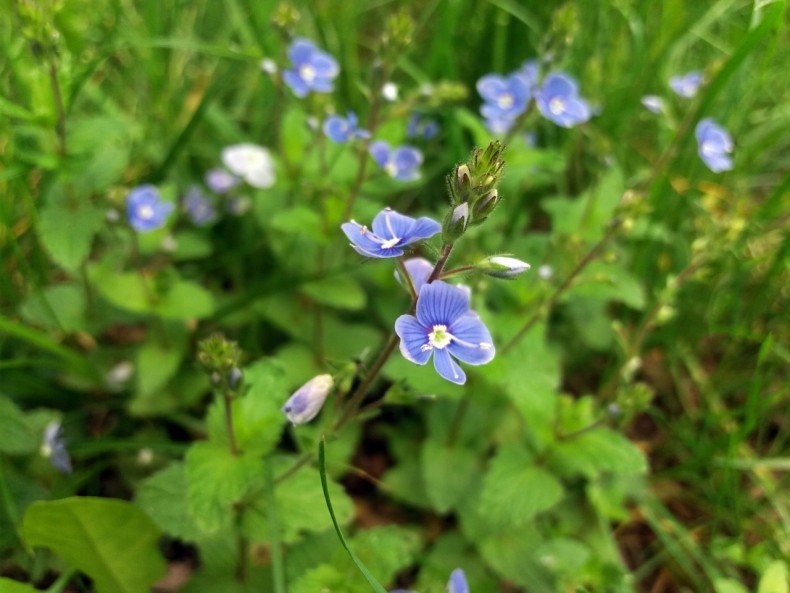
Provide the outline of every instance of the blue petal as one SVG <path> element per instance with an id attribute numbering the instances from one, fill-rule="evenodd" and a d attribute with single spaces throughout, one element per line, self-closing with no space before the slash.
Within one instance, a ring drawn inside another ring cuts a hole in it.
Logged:
<path id="1" fill-rule="evenodd" d="M 449 326 L 448 331 L 457 339 L 452 341 L 448 346 L 450 353 L 463 362 L 474 365 L 486 364 L 494 358 L 495 350 L 490 333 L 486 326 L 476 315 L 465 315 L 459 318 Z"/>
<path id="2" fill-rule="evenodd" d="M 385 249 L 377 248 L 377 249 L 368 251 L 353 244 L 350 246 L 362 256 L 376 258 L 390 258 L 404 256 L 404 250 L 399 248 L 389 248 Z"/>
<path id="3" fill-rule="evenodd" d="M 333 57 L 326 53 L 316 49 L 316 53 L 312 57 L 311 63 L 316 72 L 316 76 L 320 78 L 333 78 L 337 76 L 339 72 L 339 67 L 337 62 Z"/>
<path id="4" fill-rule="evenodd" d="M 564 112 L 558 116 L 554 120 L 557 124 L 563 127 L 569 128 L 589 120 L 590 116 L 590 109 L 586 102 L 577 98 L 566 99 Z"/>
<path id="5" fill-rule="evenodd" d="M 496 101 L 498 96 L 507 91 L 507 85 L 505 79 L 499 75 L 489 74 L 479 79 L 476 84 L 477 91 L 485 101 Z"/>
<path id="6" fill-rule="evenodd" d="M 337 115 L 334 115 L 329 117 L 324 121 L 323 128 L 324 133 L 333 141 L 339 143 L 343 143 L 348 141 L 350 137 L 350 127 L 349 122 Z"/>
<path id="7" fill-rule="evenodd" d="M 332 92 L 334 88 L 333 83 L 331 78 L 321 77 L 316 77 L 312 82 L 310 86 L 313 91 L 321 93 L 328 93 Z"/>
<path id="8" fill-rule="evenodd" d="M 390 158 L 391 149 L 388 143 L 383 141 L 377 141 L 370 144 L 369 152 L 374 159 L 378 164 L 382 168 L 386 166 Z"/>
<path id="9" fill-rule="evenodd" d="M 402 146 L 397 148 L 392 156 L 392 160 L 396 170 L 395 179 L 403 181 L 413 180 L 419 177 L 419 173 L 418 168 L 423 161 L 423 155 L 418 149 L 408 146 Z"/>
<path id="10" fill-rule="evenodd" d="M 469 297 L 466 292 L 459 288 L 438 280 L 430 284 L 425 284 L 420 291 L 417 306 L 416 314 L 419 321 L 426 326 L 442 325 L 449 326 L 460 317 L 469 311 Z"/>
<path id="11" fill-rule="evenodd" d="M 547 76 L 539 93 L 543 95 L 547 101 L 554 97 L 569 98 L 574 97 L 578 94 L 577 85 L 574 79 L 567 75 L 560 73 L 554 73 Z"/>
<path id="12" fill-rule="evenodd" d="M 441 225 L 436 221 L 428 217 L 421 217 L 412 223 L 413 225 L 408 233 L 408 238 L 403 240 L 402 244 L 408 244 L 426 239 L 432 237 L 441 231 Z"/>
<path id="13" fill-rule="evenodd" d="M 469 589 L 465 574 L 461 568 L 456 568 L 451 574 L 447 589 L 448 593 L 469 593 Z"/>
<path id="14" fill-rule="evenodd" d="M 452 358 L 448 350 L 445 347 L 444 349 L 434 349 L 434 366 L 439 375 L 451 382 L 462 385 L 466 382 L 466 376 L 463 370 Z"/>
<path id="15" fill-rule="evenodd" d="M 350 241 L 356 246 L 368 252 L 377 252 L 381 250 L 381 246 L 382 245 L 369 237 L 370 230 L 363 233 L 359 225 L 352 222 L 342 223 L 341 228 Z"/>
<path id="16" fill-rule="evenodd" d="M 375 234 L 380 237 L 387 239 L 398 238 L 403 239 L 409 236 L 416 221 L 412 218 L 401 214 L 389 208 L 386 208 L 378 213 L 372 222 L 371 226 Z"/>
<path id="17" fill-rule="evenodd" d="M 302 64 L 309 61 L 315 52 L 317 51 L 315 45 L 310 41 L 302 38 L 298 38 L 293 41 L 288 50 L 288 54 L 289 58 L 295 65 Z"/>
<path id="18" fill-rule="evenodd" d="M 725 154 L 709 154 L 703 153 L 701 149 L 698 154 L 705 163 L 714 173 L 718 173 L 730 170 L 733 168 L 733 163 L 732 158 Z"/>
<path id="19" fill-rule="evenodd" d="M 297 97 L 302 98 L 306 97 L 309 92 L 310 88 L 298 74 L 295 70 L 287 70 L 283 72 L 283 80 L 285 83 Z"/>
<path id="20" fill-rule="evenodd" d="M 404 265 L 407 273 L 411 279 L 411 283 L 418 294 L 421 288 L 425 283 L 434 269 L 434 265 L 424 258 L 416 257 L 404 261 Z M 396 279 L 402 284 L 406 285 L 397 270 L 395 271 Z"/>
<path id="21" fill-rule="evenodd" d="M 399 347 L 402 354 L 408 361 L 421 365 L 426 364 L 432 353 L 431 349 L 422 348 L 429 343 L 428 334 L 430 330 L 419 323 L 419 321 L 413 315 L 402 315 L 395 321 L 395 331 L 401 340 Z"/>

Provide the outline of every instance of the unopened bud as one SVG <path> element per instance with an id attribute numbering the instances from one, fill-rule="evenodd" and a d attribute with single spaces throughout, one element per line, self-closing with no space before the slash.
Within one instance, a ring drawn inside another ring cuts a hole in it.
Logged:
<path id="1" fill-rule="evenodd" d="M 235 367 L 228 373 L 228 385 L 232 390 L 237 391 L 241 385 L 243 378 L 243 373 L 239 368 Z"/>
<path id="2" fill-rule="evenodd" d="M 473 207 L 472 222 L 476 224 L 482 223 L 494 210 L 498 206 L 500 199 L 497 189 L 493 189 L 484 195 L 475 202 Z"/>
<path id="3" fill-rule="evenodd" d="M 312 420 L 320 411 L 334 383 L 333 377 L 328 374 L 324 374 L 315 377 L 300 387 L 288 400 L 281 409 L 293 425 L 303 424 Z"/>
<path id="4" fill-rule="evenodd" d="M 531 266 L 527 263 L 512 257 L 506 256 L 489 256 L 476 265 L 476 269 L 490 276 L 505 279 L 511 279 L 529 270 Z"/>
<path id="5" fill-rule="evenodd" d="M 463 202 L 449 211 L 444 221 L 442 238 L 445 243 L 451 243 L 457 240 L 463 235 L 467 228 L 469 223 L 469 206 L 467 202 Z"/>

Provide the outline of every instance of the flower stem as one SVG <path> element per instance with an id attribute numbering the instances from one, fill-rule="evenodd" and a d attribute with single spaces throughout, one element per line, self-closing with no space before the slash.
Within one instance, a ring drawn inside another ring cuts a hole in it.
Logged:
<path id="1" fill-rule="evenodd" d="M 226 391 L 222 395 L 224 403 L 225 413 L 226 430 L 228 435 L 230 452 L 234 456 L 239 456 L 240 452 L 237 442 L 233 425 L 232 408 L 232 398 L 231 393 Z"/>
<path id="2" fill-rule="evenodd" d="M 67 151 L 66 120 L 66 115 L 58 74 L 58 68 L 54 58 L 50 62 L 48 71 L 53 94 L 57 118 L 56 129 L 58 140 L 58 152 L 61 157 L 65 156 Z"/>

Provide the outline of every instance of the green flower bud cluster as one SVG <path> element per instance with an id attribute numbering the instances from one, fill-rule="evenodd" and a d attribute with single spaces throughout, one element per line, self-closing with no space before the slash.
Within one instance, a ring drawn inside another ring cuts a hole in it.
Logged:
<path id="1" fill-rule="evenodd" d="M 200 365 L 209 376 L 213 386 L 222 392 L 240 393 L 243 383 L 243 375 L 240 369 L 243 353 L 236 342 L 230 341 L 220 334 L 215 334 L 199 342 L 197 358 Z"/>
<path id="2" fill-rule="evenodd" d="M 412 44 L 413 39 L 412 34 L 416 27 L 415 22 L 405 10 L 401 10 L 392 15 L 386 22 L 382 40 L 383 52 L 389 58 L 397 58 L 408 47 Z"/>
<path id="3" fill-rule="evenodd" d="M 443 241 L 450 242 L 459 239 L 470 225 L 476 225 L 485 221 L 499 204 L 500 200 L 497 187 L 504 170 L 504 161 L 502 157 L 504 146 L 498 141 L 493 141 L 484 149 L 474 149 L 469 162 L 458 165 L 446 179 L 452 207 L 444 219 L 443 230 Z"/>

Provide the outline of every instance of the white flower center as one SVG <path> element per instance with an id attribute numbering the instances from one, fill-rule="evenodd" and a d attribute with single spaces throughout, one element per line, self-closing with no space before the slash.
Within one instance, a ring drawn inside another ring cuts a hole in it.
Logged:
<path id="1" fill-rule="evenodd" d="M 498 97 L 497 101 L 497 105 L 502 109 L 507 109 L 513 106 L 515 101 L 513 95 L 510 93 L 505 93 Z"/>
<path id="2" fill-rule="evenodd" d="M 304 64 L 299 68 L 299 72 L 300 76 L 304 81 L 309 83 L 314 81 L 316 77 L 316 70 L 312 65 L 308 64 Z"/>
<path id="3" fill-rule="evenodd" d="M 449 345 L 453 337 L 447 330 L 447 325 L 433 325 L 433 331 L 429 333 L 428 337 L 430 346 L 433 348 L 442 349 Z"/>
<path id="4" fill-rule="evenodd" d="M 395 177 L 398 173 L 398 169 L 396 165 L 392 162 L 390 161 L 385 165 L 384 169 L 389 176 L 391 177 Z"/>
<path id="5" fill-rule="evenodd" d="M 715 155 L 720 153 L 721 151 L 717 145 L 709 141 L 703 141 L 701 145 L 701 152 L 707 155 Z"/>
<path id="6" fill-rule="evenodd" d="M 381 245 L 382 249 L 389 249 L 394 247 L 399 243 L 401 239 L 398 237 L 394 237 L 386 240 L 382 240 Z"/>
<path id="7" fill-rule="evenodd" d="M 562 98 L 558 97 L 553 97 L 549 102 L 549 109 L 553 115 L 560 115 L 565 111 L 566 103 Z"/>
<path id="8" fill-rule="evenodd" d="M 154 216 L 154 212 L 153 208 L 149 205 L 143 205 L 138 208 L 138 215 L 141 219 L 146 220 L 151 220 Z"/>

